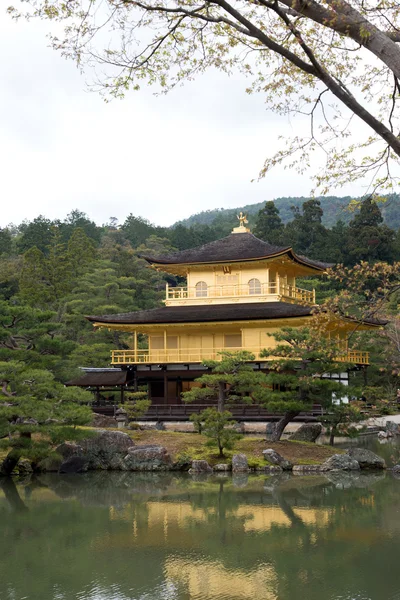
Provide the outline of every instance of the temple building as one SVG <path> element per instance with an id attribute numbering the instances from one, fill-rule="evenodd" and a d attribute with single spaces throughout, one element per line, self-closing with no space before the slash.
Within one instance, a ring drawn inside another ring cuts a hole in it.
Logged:
<path id="1" fill-rule="evenodd" d="M 201 362 L 206 359 L 218 359 L 221 351 L 247 350 L 255 355 L 254 368 L 268 370 L 268 360 L 259 356 L 264 348 L 273 348 L 276 343 L 274 338 L 267 335 L 284 326 L 299 327 L 307 325 L 313 317 L 312 308 L 316 301 L 315 292 L 299 288 L 296 283 L 297 278 L 321 276 L 330 265 L 296 254 L 290 246 L 283 247 L 272 245 L 257 238 L 246 227 L 246 218 L 240 213 L 240 224 L 225 238 L 194 248 L 161 257 L 143 256 L 152 268 L 186 279 L 186 284 L 173 287 L 167 284 L 164 307 L 128 313 L 87 317 L 95 327 L 103 327 L 128 333 L 131 341 L 128 349 L 111 351 L 111 364 L 126 374 L 125 384 L 136 389 L 138 385 L 147 384 L 153 405 L 181 405 L 181 393 L 190 389 L 195 379 L 206 371 Z M 343 350 L 343 360 L 356 366 L 369 364 L 368 353 L 347 348 L 348 332 L 354 328 L 354 323 L 343 319 L 331 324 L 331 333 L 340 338 Z M 374 323 L 358 323 L 358 329 L 377 327 Z"/>

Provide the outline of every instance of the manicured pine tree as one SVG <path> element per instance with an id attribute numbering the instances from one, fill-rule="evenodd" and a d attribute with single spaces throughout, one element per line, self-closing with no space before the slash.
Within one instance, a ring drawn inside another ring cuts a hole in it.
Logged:
<path id="1" fill-rule="evenodd" d="M 264 374 L 254 370 L 250 362 L 255 359 L 254 355 L 246 351 L 241 351 L 237 352 L 221 352 L 221 361 L 207 360 L 202 363 L 212 371 L 203 375 L 195 380 L 202 387 L 194 387 L 189 391 L 182 395 L 184 402 L 205 401 L 218 399 L 218 411 L 223 414 L 226 406 L 237 402 L 249 404 L 253 402 L 252 392 L 258 387 L 266 383 L 266 379 Z"/>
<path id="2" fill-rule="evenodd" d="M 84 437 L 88 433 L 76 427 L 88 423 L 93 415 L 88 405 L 92 399 L 91 394 L 79 388 L 66 388 L 55 380 L 51 372 L 41 369 L 32 369 L 19 362 L 11 361 L 3 362 L 0 365 L 0 447 L 6 449 L 8 453 L 0 468 L 0 474 L 10 475 L 21 458 L 27 458 L 35 467 L 39 461 L 49 455 L 56 445 L 67 440 L 75 440 Z"/>
<path id="3" fill-rule="evenodd" d="M 282 413 L 282 417 L 276 424 L 272 437 L 273 442 L 279 440 L 287 424 L 295 418 L 300 412 L 310 410 L 315 402 L 329 408 L 332 404 L 333 393 L 338 401 L 349 393 L 349 389 L 345 385 L 326 376 L 346 371 L 346 364 L 336 360 L 342 351 L 335 342 L 331 342 L 321 331 L 322 323 L 316 321 L 315 327 L 293 328 L 286 327 L 270 335 L 278 342 L 277 347 L 262 351 L 262 357 L 270 359 L 268 365 L 269 371 L 265 378 L 265 386 L 257 387 L 253 392 L 254 399 L 273 413 Z"/>

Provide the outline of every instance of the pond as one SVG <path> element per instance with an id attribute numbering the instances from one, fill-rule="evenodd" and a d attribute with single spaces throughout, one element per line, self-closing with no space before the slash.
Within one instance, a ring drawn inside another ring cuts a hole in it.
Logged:
<path id="1" fill-rule="evenodd" d="M 398 558 L 400 554 L 400 480 L 389 473 L 330 474 L 326 476 L 213 476 L 197 481 L 187 475 L 169 474 L 103 473 L 71 476 L 45 475 L 15 483 L 9 479 L 0 481 L 0 599 L 5 600 L 297 600 L 400 600 L 400 580 L 398 576 Z"/>

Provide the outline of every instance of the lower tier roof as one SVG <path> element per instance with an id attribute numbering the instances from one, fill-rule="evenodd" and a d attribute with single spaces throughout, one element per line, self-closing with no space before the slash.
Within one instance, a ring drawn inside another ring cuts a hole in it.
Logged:
<path id="1" fill-rule="evenodd" d="M 233 321 L 248 321 L 298 318 L 312 316 L 314 307 L 276 301 L 272 302 L 225 304 L 165 306 L 158 308 L 133 312 L 98 316 L 87 316 L 87 320 L 100 325 L 137 325 L 197 323 Z M 385 325 L 388 321 L 381 321 L 377 319 L 368 318 L 361 321 L 355 318 L 337 315 L 339 320 L 351 321 L 372 327 Z"/>
<path id="2" fill-rule="evenodd" d="M 94 316 L 88 316 L 87 319 L 92 322 L 108 324 L 151 324 L 186 323 L 258 320 L 291 318 L 308 316 L 312 314 L 312 307 L 282 302 L 261 302 L 260 303 L 222 304 L 175 306 L 166 306 L 159 308 L 112 315 Z"/>

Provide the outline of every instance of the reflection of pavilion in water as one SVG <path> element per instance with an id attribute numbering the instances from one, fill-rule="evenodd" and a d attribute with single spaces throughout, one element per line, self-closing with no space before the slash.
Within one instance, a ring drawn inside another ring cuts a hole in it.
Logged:
<path id="1" fill-rule="evenodd" d="M 129 522 L 126 533 L 103 540 L 108 550 L 111 544 L 124 549 L 159 548 L 161 539 L 168 551 L 164 564 L 164 576 L 170 584 L 184 589 L 188 599 L 197 598 L 216 598 L 277 600 L 278 578 L 273 562 L 266 557 L 260 564 L 260 554 L 250 570 L 248 561 L 243 561 L 239 555 L 243 536 L 260 540 L 260 534 L 268 534 L 273 528 L 288 529 L 293 525 L 291 518 L 279 506 L 272 504 L 265 505 L 242 504 L 221 510 L 218 505 L 201 507 L 190 501 L 173 502 L 152 500 L 138 507 L 130 505 L 118 510 L 110 507 L 110 519 Z M 291 509 L 298 522 L 315 529 L 327 527 L 333 510 L 329 507 L 318 507 L 296 506 Z M 215 552 L 209 552 L 210 536 L 222 540 L 229 553 L 237 553 L 237 557 L 216 556 Z M 279 544 L 280 550 L 289 551 L 294 538 L 286 539 L 283 531 Z"/>

